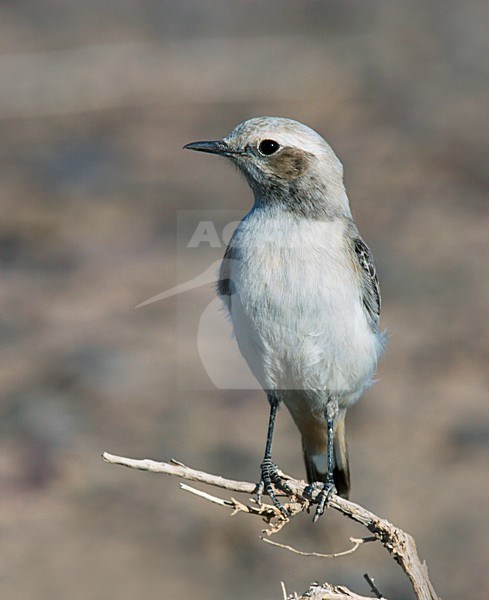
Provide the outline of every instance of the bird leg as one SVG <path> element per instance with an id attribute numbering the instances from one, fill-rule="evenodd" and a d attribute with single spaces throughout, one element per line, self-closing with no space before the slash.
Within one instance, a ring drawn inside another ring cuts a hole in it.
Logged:
<path id="1" fill-rule="evenodd" d="M 334 423 L 338 413 L 338 399 L 331 395 L 328 399 L 326 407 L 327 432 L 328 436 L 327 441 L 327 477 L 322 489 L 318 496 L 318 504 L 313 520 L 314 523 L 321 517 L 333 494 L 336 494 L 337 492 L 334 482 L 334 456 L 333 451 Z"/>
<path id="2" fill-rule="evenodd" d="M 292 493 L 291 489 L 279 474 L 277 467 L 272 461 L 271 454 L 272 440 L 276 414 L 279 403 L 279 401 L 274 393 L 269 393 L 268 398 L 270 405 L 270 414 L 264 459 L 261 465 L 261 478 L 257 488 L 257 497 L 258 503 L 261 503 L 262 494 L 265 490 L 273 503 L 281 512 L 285 517 L 289 517 L 289 513 L 277 498 L 274 490 L 273 485 L 287 493 Z"/>

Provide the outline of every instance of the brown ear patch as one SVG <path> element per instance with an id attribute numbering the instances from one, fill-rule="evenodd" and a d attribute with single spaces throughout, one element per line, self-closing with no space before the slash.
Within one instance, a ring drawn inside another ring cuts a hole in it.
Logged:
<path id="1" fill-rule="evenodd" d="M 277 178 L 288 180 L 292 180 L 302 176 L 308 169 L 314 155 L 296 148 L 287 148 L 287 147 L 271 157 L 268 162 L 271 171 Z"/>

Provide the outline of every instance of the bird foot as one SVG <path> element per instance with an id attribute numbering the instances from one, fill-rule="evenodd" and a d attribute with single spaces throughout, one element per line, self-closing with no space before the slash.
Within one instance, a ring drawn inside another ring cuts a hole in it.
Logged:
<path id="1" fill-rule="evenodd" d="M 323 485 L 321 482 L 315 482 L 308 484 L 304 489 L 304 490 L 302 494 L 303 498 L 310 501 L 312 498 L 317 489 Z"/>
<path id="2" fill-rule="evenodd" d="M 314 524 L 323 514 L 325 509 L 328 505 L 332 496 L 337 493 L 334 483 L 326 482 L 323 487 L 317 498 L 318 503 L 313 519 Z"/>
<path id="3" fill-rule="evenodd" d="M 277 467 L 271 460 L 270 458 L 265 458 L 261 465 L 261 478 L 257 488 L 257 498 L 258 504 L 260 504 L 264 490 L 267 493 L 276 508 L 278 508 L 284 517 L 289 517 L 290 515 L 287 510 L 277 498 L 275 493 L 274 486 L 286 493 L 293 494 L 292 490 L 283 478 L 279 475 Z"/>

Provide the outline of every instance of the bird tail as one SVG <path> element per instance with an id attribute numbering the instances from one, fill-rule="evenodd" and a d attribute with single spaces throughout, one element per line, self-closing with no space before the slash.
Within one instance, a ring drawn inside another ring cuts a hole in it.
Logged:
<path id="1" fill-rule="evenodd" d="M 334 462 L 333 478 L 338 495 L 344 498 L 348 498 L 350 487 L 350 476 L 347 446 L 345 432 L 345 410 L 340 410 L 334 434 L 333 444 Z M 317 481 L 326 482 L 327 474 L 327 449 L 323 452 L 319 454 L 310 450 L 303 437 L 302 441 L 304 458 L 306 469 L 308 482 L 313 483 Z"/>

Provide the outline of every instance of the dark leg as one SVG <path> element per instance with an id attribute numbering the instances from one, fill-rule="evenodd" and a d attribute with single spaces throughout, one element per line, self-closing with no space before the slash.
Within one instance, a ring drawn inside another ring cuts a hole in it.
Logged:
<path id="1" fill-rule="evenodd" d="M 334 468 L 333 440 L 334 432 L 334 424 L 338 411 L 338 402 L 336 398 L 329 398 L 326 410 L 328 440 L 327 451 L 327 462 L 328 470 L 326 480 L 320 493 L 318 496 L 318 505 L 312 522 L 316 522 L 324 512 L 324 510 L 333 494 L 336 494 L 336 489 L 334 483 L 334 478 L 333 474 Z"/>
<path id="2" fill-rule="evenodd" d="M 261 467 L 261 479 L 257 489 L 258 502 L 261 502 L 261 498 L 264 490 L 268 494 L 275 506 L 281 511 L 284 516 L 288 516 L 288 512 L 276 497 L 272 484 L 286 492 L 291 492 L 290 488 L 278 473 L 276 465 L 272 462 L 271 455 L 272 440 L 276 414 L 279 403 L 278 399 L 274 393 L 267 394 L 270 405 L 270 413 L 268 431 L 264 458 Z"/>

